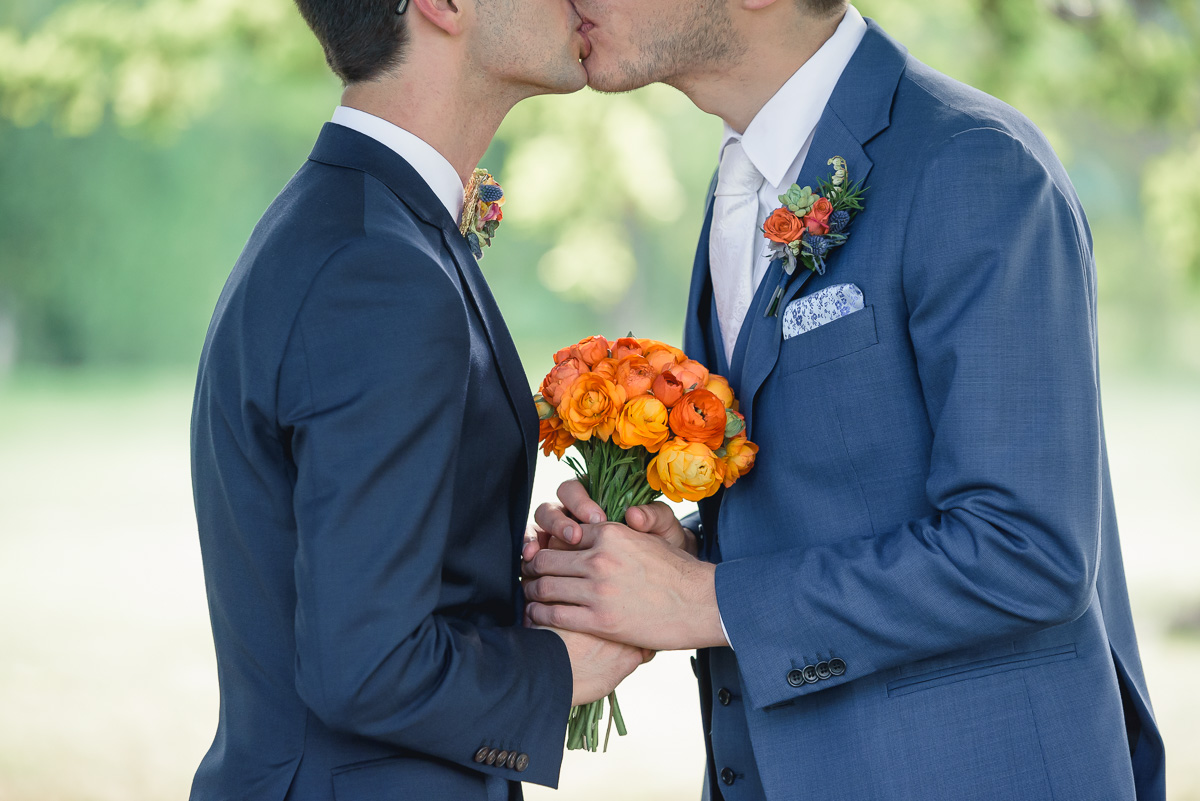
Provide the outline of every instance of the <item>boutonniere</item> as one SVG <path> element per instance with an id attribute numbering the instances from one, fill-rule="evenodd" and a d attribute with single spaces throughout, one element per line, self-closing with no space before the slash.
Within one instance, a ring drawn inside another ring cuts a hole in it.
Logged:
<path id="1" fill-rule="evenodd" d="M 847 242 L 849 224 L 862 208 L 862 198 L 865 191 L 860 182 L 850 184 L 845 159 L 837 155 L 826 162 L 835 168 L 831 178 L 819 182 L 818 191 L 792 184 L 787 193 L 778 197 L 782 204 L 766 221 L 762 230 L 769 242 L 764 256 L 783 261 L 784 274 L 769 303 L 766 316 L 778 316 L 780 303 L 788 282 L 799 264 L 820 275 L 824 275 L 829 252 Z"/>
<path id="2" fill-rule="evenodd" d="M 505 202 L 504 191 L 487 170 L 478 167 L 474 172 L 465 190 L 464 202 L 460 232 L 466 239 L 471 250 L 477 259 L 483 259 L 483 247 L 489 247 L 503 217 L 502 207 Z"/>

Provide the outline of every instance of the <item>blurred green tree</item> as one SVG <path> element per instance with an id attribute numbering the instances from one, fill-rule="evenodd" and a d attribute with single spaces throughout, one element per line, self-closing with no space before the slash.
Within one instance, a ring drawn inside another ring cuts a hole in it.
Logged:
<path id="1" fill-rule="evenodd" d="M 102 172 L 111 187 L 132 163 L 135 174 L 156 159 L 146 139 L 192 154 L 191 170 L 177 157 L 163 158 L 165 191 L 200 220 L 204 186 L 218 192 L 215 176 L 255 190 L 226 205 L 220 243 L 186 227 L 188 218 L 152 209 L 138 248 L 152 247 L 194 268 L 201 253 L 206 265 L 193 280 L 161 285 L 164 294 L 185 287 L 187 328 L 165 337 L 160 326 L 179 316 L 169 301 L 159 315 L 140 315 L 147 297 L 134 288 L 153 262 L 129 273 L 121 315 L 84 310 L 107 290 L 112 270 L 85 280 L 89 246 L 77 236 L 72 254 L 53 250 L 61 213 L 85 227 L 106 219 L 109 231 L 129 235 L 120 207 L 103 209 L 102 192 L 88 206 L 61 182 L 43 213 L 20 212 L 39 176 L 0 161 L 0 310 L 17 308 L 26 357 L 47 361 L 177 358 L 186 353 L 246 230 L 240 215 L 254 216 L 294 165 L 336 97 L 336 85 L 325 69 L 319 48 L 287 0 L 148 0 L 118 4 L 79 0 L 15 0 L 0 16 L 0 146 L 15 141 L 14 152 L 43 153 L 47 128 L 64 137 L 102 141 L 104 146 L 70 160 L 70 168 L 90 175 L 97 160 L 118 154 L 120 164 Z M 1102 260 L 1102 292 L 1129 311 L 1129 326 L 1152 352 L 1174 334 L 1138 325 L 1200 283 L 1200 5 L 1194 0 L 859 0 L 858 5 L 929 64 L 1018 106 L 1046 130 L 1071 168 L 1092 216 Z M 511 196 L 521 198 L 521 214 L 510 214 L 511 238 L 490 256 L 502 305 L 522 311 L 512 319 L 518 339 L 531 343 L 552 331 L 590 327 L 621 333 L 637 324 L 646 335 L 676 337 L 702 193 L 714 164 L 719 123 L 697 112 L 679 94 L 660 86 L 627 95 L 604 97 L 591 93 L 525 102 L 506 120 L 485 163 L 504 175 Z M 64 265 L 54 278 L 47 275 L 47 249 Z M 263 137 L 252 144 L 233 130 L 239 124 Z"/>

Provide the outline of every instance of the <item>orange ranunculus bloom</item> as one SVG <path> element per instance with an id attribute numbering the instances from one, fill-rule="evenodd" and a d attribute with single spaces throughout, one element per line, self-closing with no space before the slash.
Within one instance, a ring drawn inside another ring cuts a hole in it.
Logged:
<path id="1" fill-rule="evenodd" d="M 593 336 L 581 340 L 576 346 L 583 361 L 591 368 L 609 356 L 609 344 L 606 338 L 602 336 Z"/>
<path id="2" fill-rule="evenodd" d="M 756 455 L 759 449 L 757 445 L 747 440 L 745 436 L 741 435 L 731 439 L 725 447 L 726 454 L 723 459 L 724 469 L 724 487 L 730 487 L 754 466 Z"/>
<path id="3" fill-rule="evenodd" d="M 539 439 L 542 445 L 544 455 L 548 456 L 553 452 L 560 460 L 568 447 L 574 444 L 575 438 L 563 428 L 562 419 L 556 416 L 540 421 L 539 429 Z"/>
<path id="4" fill-rule="evenodd" d="M 652 489 L 661 492 L 674 502 L 697 501 L 711 496 L 718 490 L 724 480 L 724 464 L 706 445 L 677 438 L 667 442 L 650 462 L 647 472 L 647 480 Z"/>
<path id="5" fill-rule="evenodd" d="M 649 393 L 657 376 L 654 370 L 646 359 L 640 356 L 629 356 L 619 361 L 616 370 L 616 382 L 625 389 L 627 399 L 635 398 Z"/>
<path id="6" fill-rule="evenodd" d="M 776 209 L 763 225 L 764 234 L 768 239 L 783 244 L 788 244 L 801 238 L 805 228 L 803 222 L 785 206 Z"/>
<path id="7" fill-rule="evenodd" d="M 811 235 L 823 235 L 829 232 L 828 220 L 833 211 L 832 202 L 823 197 L 818 199 L 807 215 L 803 219 L 803 223 Z"/>
<path id="8" fill-rule="evenodd" d="M 727 379 L 719 375 L 711 374 L 704 388 L 718 397 L 724 404 L 727 409 L 734 408 L 735 398 Z"/>
<path id="9" fill-rule="evenodd" d="M 564 395 L 579 376 L 587 370 L 585 366 L 577 357 L 569 356 L 558 362 L 546 376 L 540 388 L 541 393 L 547 402 L 556 408 Z"/>
<path id="10" fill-rule="evenodd" d="M 697 361 L 688 359 L 670 370 L 676 376 L 687 391 L 697 388 L 703 388 L 709 380 L 709 370 Z"/>
<path id="11" fill-rule="evenodd" d="M 724 404 L 717 396 L 705 389 L 696 389 L 686 394 L 671 410 L 669 418 L 671 428 L 680 438 L 693 442 L 704 443 L 711 449 L 719 449 L 724 441 L 724 434 L 726 423 L 726 412 Z"/>
<path id="12" fill-rule="evenodd" d="M 564 428 L 577 439 L 587 441 L 594 435 L 605 441 L 609 440 L 621 409 L 625 402 L 625 390 L 597 373 L 587 372 L 580 375 L 558 403 L 558 414 L 562 418 Z"/>
<path id="13" fill-rule="evenodd" d="M 613 434 L 613 440 L 619 447 L 627 449 L 641 445 L 652 453 L 657 452 L 670 437 L 671 431 L 668 422 L 668 410 L 659 400 L 649 395 L 643 395 L 627 402 L 619 415 Z"/>
<path id="14" fill-rule="evenodd" d="M 592 371 L 603 376 L 616 384 L 616 376 L 618 364 L 617 360 L 609 357 L 606 357 L 598 362 L 593 366 Z"/>
<path id="15" fill-rule="evenodd" d="M 583 360 L 577 346 L 573 345 L 561 349 L 554 354 L 553 359 L 554 363 L 558 364 L 569 358 L 577 358 L 582 365 Z"/>
<path id="16" fill-rule="evenodd" d="M 612 357 L 618 360 L 631 356 L 642 356 L 644 349 L 638 339 L 630 337 L 616 339 L 612 346 Z"/>
<path id="17" fill-rule="evenodd" d="M 652 387 L 653 395 L 669 408 L 673 407 L 684 396 L 684 387 L 672 372 L 668 370 L 660 373 L 654 380 Z"/>

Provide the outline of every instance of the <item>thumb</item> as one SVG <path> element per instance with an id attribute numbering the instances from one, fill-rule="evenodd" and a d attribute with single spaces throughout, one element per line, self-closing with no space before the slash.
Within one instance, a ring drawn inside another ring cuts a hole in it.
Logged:
<path id="1" fill-rule="evenodd" d="M 674 513 L 667 505 L 661 502 L 656 502 L 648 505 L 630 508 L 626 514 L 626 523 L 632 529 L 646 533 L 663 535 L 672 532 L 679 524 Z"/>

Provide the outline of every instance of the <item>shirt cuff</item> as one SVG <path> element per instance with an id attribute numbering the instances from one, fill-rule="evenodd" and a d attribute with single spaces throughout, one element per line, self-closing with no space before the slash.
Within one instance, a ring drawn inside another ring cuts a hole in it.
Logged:
<path id="1" fill-rule="evenodd" d="M 732 643 L 731 639 L 725 626 L 723 619 L 720 614 L 720 612 L 718 609 L 719 620 L 721 627 L 729 648 L 733 651 Z"/>

